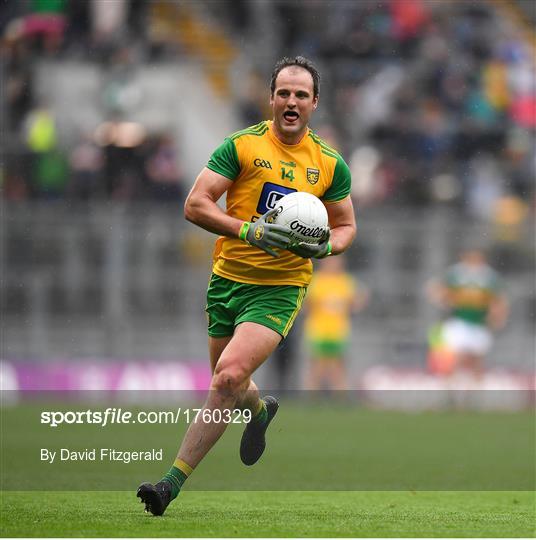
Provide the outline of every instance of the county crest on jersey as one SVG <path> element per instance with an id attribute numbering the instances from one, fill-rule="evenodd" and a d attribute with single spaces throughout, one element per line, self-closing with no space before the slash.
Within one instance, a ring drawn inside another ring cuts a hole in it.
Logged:
<path id="1" fill-rule="evenodd" d="M 297 191 L 310 192 L 328 204 L 343 200 L 350 195 L 351 179 L 349 168 L 337 151 L 330 147 L 310 129 L 297 145 L 286 145 L 275 136 L 271 121 L 264 121 L 256 125 L 232 134 L 212 154 L 207 167 L 233 181 L 226 198 L 226 211 L 231 216 L 244 221 L 254 221 L 269 210 L 275 207 L 278 200 L 287 194 Z M 299 257 L 287 250 L 279 250 L 281 257 L 275 258 L 258 248 L 248 245 L 237 238 L 219 237 L 215 244 L 213 273 L 238 282 L 266 285 L 285 285 L 308 286 L 312 273 L 312 264 L 310 260 Z"/>

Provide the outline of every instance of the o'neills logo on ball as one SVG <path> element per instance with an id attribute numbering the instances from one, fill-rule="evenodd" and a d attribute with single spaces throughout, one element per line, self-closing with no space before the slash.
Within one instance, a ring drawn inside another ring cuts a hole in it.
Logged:
<path id="1" fill-rule="evenodd" d="M 299 221 L 295 220 L 290 223 L 290 228 L 303 236 L 307 236 L 313 238 L 321 238 L 324 234 L 326 230 L 322 227 L 314 227 L 314 228 L 303 226 Z"/>

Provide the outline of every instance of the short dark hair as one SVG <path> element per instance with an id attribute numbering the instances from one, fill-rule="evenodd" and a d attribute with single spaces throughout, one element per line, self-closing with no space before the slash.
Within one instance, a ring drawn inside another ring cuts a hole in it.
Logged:
<path id="1" fill-rule="evenodd" d="M 292 58 L 284 57 L 277 62 L 272 73 L 270 85 L 271 95 L 273 95 L 275 91 L 276 79 L 278 75 L 284 68 L 292 66 L 300 67 L 306 70 L 311 74 L 313 81 L 313 97 L 317 97 L 319 95 L 320 77 L 320 73 L 312 62 L 308 59 L 302 56 L 297 56 Z"/>

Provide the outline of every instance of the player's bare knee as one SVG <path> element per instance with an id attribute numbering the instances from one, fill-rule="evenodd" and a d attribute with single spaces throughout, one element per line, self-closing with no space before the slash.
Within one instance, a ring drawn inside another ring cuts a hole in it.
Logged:
<path id="1" fill-rule="evenodd" d="M 243 389 L 243 385 L 249 376 L 243 369 L 237 366 L 224 366 L 220 368 L 216 367 L 213 382 L 213 386 L 216 391 L 224 392 L 236 396 L 238 396 Z"/>

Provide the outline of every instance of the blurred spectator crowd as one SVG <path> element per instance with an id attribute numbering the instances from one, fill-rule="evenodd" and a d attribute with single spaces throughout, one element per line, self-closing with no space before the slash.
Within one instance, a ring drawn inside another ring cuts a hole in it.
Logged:
<path id="1" fill-rule="evenodd" d="M 533 27 L 523 28 L 513 22 L 515 1 L 500 10 L 495 3 L 485 1 L 444 2 L 431 0 L 361 0 L 357 2 L 309 2 L 277 1 L 278 23 L 282 29 L 281 55 L 288 51 L 302 51 L 319 62 L 323 77 L 321 101 L 328 102 L 328 112 L 314 128 L 344 153 L 353 172 L 354 194 L 361 206 L 387 203 L 417 205 L 452 204 L 479 218 L 522 220 L 534 206 L 536 167 L 536 77 L 534 40 L 536 35 Z M 245 110 L 251 118 L 251 106 L 247 100 Z"/>
<path id="2" fill-rule="evenodd" d="M 146 47 L 145 24 L 148 2 L 141 0 L 23 0 L 4 3 L 0 20 L 1 36 L 1 66 L 4 79 L 2 113 L 5 164 L 2 189 L 4 197 L 9 200 L 41 199 L 98 200 L 153 200 L 178 204 L 184 197 L 183 175 L 173 136 L 167 132 L 149 132 L 142 126 L 122 117 L 121 111 L 114 107 L 114 84 L 131 65 L 138 52 Z M 109 120 L 101 124 L 91 133 L 80 132 L 76 141 L 60 141 L 54 111 L 35 84 L 35 68 L 40 59 L 93 61 L 104 67 L 111 74 L 102 94 Z"/>
<path id="3" fill-rule="evenodd" d="M 266 117 L 266 91 L 272 60 L 284 55 L 304 54 L 316 60 L 324 76 L 321 91 L 322 111 L 312 126 L 345 156 L 353 172 L 354 194 L 360 206 L 449 204 L 477 218 L 518 226 L 534 211 L 536 156 L 534 141 L 536 126 L 536 80 L 534 48 L 523 29 L 498 4 L 487 0 L 452 2 L 433 0 L 407 0 L 311 1 L 279 0 L 270 3 L 271 28 L 277 37 L 269 65 L 253 65 L 242 94 L 234 98 L 241 124 L 250 125 Z M 4 108 L 11 150 L 17 140 L 25 152 L 7 152 L 3 191 L 8 199 L 71 197 L 77 199 L 99 198 L 177 200 L 183 197 L 185 189 L 176 142 L 170 133 L 145 133 L 144 128 L 113 115 L 93 133 L 84 133 L 65 150 L 57 141 L 53 112 L 40 100 L 32 83 L 34 63 L 41 57 L 76 58 L 108 64 L 129 57 L 141 62 L 176 58 L 177 48 L 161 39 L 155 40 L 150 12 L 159 1 L 135 0 L 26 0 L 9 3 L 0 21 L 2 32 L 2 68 L 5 77 Z M 207 0 L 200 3 L 238 44 L 242 35 L 248 48 L 256 42 L 251 30 L 259 23 L 255 2 L 223 0 L 215 2 Z"/>

